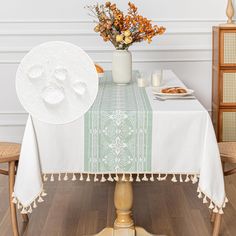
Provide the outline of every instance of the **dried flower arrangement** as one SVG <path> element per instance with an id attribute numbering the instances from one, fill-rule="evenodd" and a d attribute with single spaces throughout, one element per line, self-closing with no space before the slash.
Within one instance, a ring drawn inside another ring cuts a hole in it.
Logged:
<path id="1" fill-rule="evenodd" d="M 133 43 L 137 42 L 148 41 L 148 43 L 152 43 L 152 38 L 156 36 L 164 33 L 166 29 L 162 26 L 152 25 L 150 20 L 138 14 L 138 9 L 133 3 L 129 2 L 128 5 L 128 13 L 125 15 L 122 11 L 118 9 L 116 5 L 108 1 L 104 4 L 98 4 L 90 6 L 87 6 L 87 8 L 92 14 L 96 19 L 97 26 L 94 28 L 95 32 L 99 33 L 105 42 L 110 41 L 114 45 L 116 49 L 128 49 Z"/>

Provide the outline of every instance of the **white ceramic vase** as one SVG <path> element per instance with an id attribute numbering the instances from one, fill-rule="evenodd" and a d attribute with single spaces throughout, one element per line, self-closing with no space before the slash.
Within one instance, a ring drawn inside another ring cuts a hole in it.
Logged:
<path id="1" fill-rule="evenodd" d="M 123 85 L 128 84 L 132 79 L 132 55 L 130 51 L 126 50 L 117 50 L 113 52 L 112 65 L 112 71 L 113 81 L 118 84 Z"/>

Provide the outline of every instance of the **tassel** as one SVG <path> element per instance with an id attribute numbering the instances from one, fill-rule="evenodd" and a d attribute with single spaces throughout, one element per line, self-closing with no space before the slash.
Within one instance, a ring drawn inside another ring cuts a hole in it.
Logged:
<path id="1" fill-rule="evenodd" d="M 152 183 L 154 181 L 154 177 L 152 173 L 151 175 L 150 180 Z"/>
<path id="2" fill-rule="evenodd" d="M 47 194 L 43 189 L 41 196 L 44 196 L 42 197 L 47 196 Z"/>
<path id="3" fill-rule="evenodd" d="M 117 173 L 116 172 L 116 177 L 115 175 L 114 180 L 118 182 L 119 181 L 119 177 Z"/>
<path id="4" fill-rule="evenodd" d="M 190 180 L 188 173 L 186 176 L 185 182 L 189 182 Z"/>
<path id="5" fill-rule="evenodd" d="M 68 176 L 66 172 L 64 178 L 64 181 L 67 181 L 68 180 Z"/>
<path id="6" fill-rule="evenodd" d="M 100 182 L 106 182 L 106 177 L 105 179 L 104 174 L 102 174 L 102 178 L 101 178 Z"/>
<path id="7" fill-rule="evenodd" d="M 126 182 L 125 174 L 123 173 L 121 181 Z"/>
<path id="8" fill-rule="evenodd" d="M 39 195 L 38 201 L 39 203 L 44 202 L 43 198 L 40 196 Z"/>
<path id="9" fill-rule="evenodd" d="M 140 182 L 141 181 L 139 175 L 140 174 L 137 174 L 136 181 L 136 182 Z"/>
<path id="10" fill-rule="evenodd" d="M 192 184 L 196 184 L 194 183 L 198 182 L 197 174 L 196 176 L 195 174 L 192 178 Z"/>
<path id="11" fill-rule="evenodd" d="M 33 203 L 33 208 L 37 208 L 37 205 L 35 200 Z"/>
<path id="12" fill-rule="evenodd" d="M 133 182 L 133 178 L 132 174 L 130 174 L 129 179 L 130 182 Z"/>
<path id="13" fill-rule="evenodd" d="M 212 202 L 211 200 L 209 207 L 209 209 L 213 209 L 214 207 L 213 203 Z"/>
<path id="14" fill-rule="evenodd" d="M 206 194 L 204 198 L 203 197 L 203 201 L 204 205 L 206 203 L 208 203 Z"/>
<path id="15" fill-rule="evenodd" d="M 54 182 L 54 177 L 52 173 L 51 176 L 50 181 L 53 182 Z"/>
<path id="16" fill-rule="evenodd" d="M 161 178 L 161 181 L 166 180 L 168 175 L 166 174 L 165 176 Z"/>
<path id="17" fill-rule="evenodd" d="M 28 213 L 32 213 L 32 208 L 30 204 L 28 211 Z"/>
<path id="18" fill-rule="evenodd" d="M 73 172 L 72 181 L 76 181 L 76 176 Z"/>
<path id="19" fill-rule="evenodd" d="M 213 210 L 214 213 L 218 213 L 218 210 L 216 205 L 215 208 Z"/>
<path id="20" fill-rule="evenodd" d="M 229 201 L 227 197 L 225 197 L 225 203 L 228 203 Z"/>
<path id="21" fill-rule="evenodd" d="M 43 179 L 45 183 L 48 179 L 47 175 L 45 174 L 44 173 L 43 178 Z"/>
<path id="22" fill-rule="evenodd" d="M 98 182 L 97 174 L 95 174 L 94 177 L 94 182 Z"/>
<path id="23" fill-rule="evenodd" d="M 181 173 L 180 176 L 180 182 L 183 182 L 182 175 Z"/>
<path id="24" fill-rule="evenodd" d="M 111 175 L 111 173 L 109 173 L 108 181 L 113 182 L 114 180 Z"/>
<path id="25" fill-rule="evenodd" d="M 61 173 L 59 173 L 58 177 L 58 181 L 61 181 Z"/>
<path id="26" fill-rule="evenodd" d="M 198 193 L 201 192 L 199 187 L 198 185 L 197 191 Z"/>
<path id="27" fill-rule="evenodd" d="M 80 179 L 78 180 L 83 181 L 83 175 L 84 174 L 80 173 Z"/>
<path id="28" fill-rule="evenodd" d="M 28 213 L 26 209 L 27 208 L 23 208 L 21 212 L 21 214 L 27 214 Z"/>
<path id="29" fill-rule="evenodd" d="M 219 214 L 224 214 L 222 207 L 221 209 L 220 207 Z"/>
<path id="30" fill-rule="evenodd" d="M 159 172 L 157 179 L 159 181 L 163 180 L 161 178 L 161 174 Z"/>
<path id="31" fill-rule="evenodd" d="M 222 208 L 225 208 L 226 207 L 226 203 L 224 201 Z"/>
<path id="32" fill-rule="evenodd" d="M 16 198 L 14 197 L 12 200 L 13 203 L 16 204 L 18 203 L 16 202 L 18 202 Z"/>
<path id="33" fill-rule="evenodd" d="M 203 193 L 199 192 L 198 197 L 199 198 L 201 199 L 202 198 L 202 194 Z"/>
<path id="34" fill-rule="evenodd" d="M 173 176 L 171 180 L 173 182 L 177 182 L 177 180 L 175 174 L 173 174 Z"/>
<path id="35" fill-rule="evenodd" d="M 18 210 L 22 208 L 21 204 L 20 203 L 19 201 L 17 204 L 17 208 Z"/>
<path id="36" fill-rule="evenodd" d="M 86 182 L 90 182 L 90 176 L 88 172 Z"/>
<path id="37" fill-rule="evenodd" d="M 146 173 L 144 173 L 144 175 L 142 179 L 142 181 L 148 181 L 148 179 L 146 175 Z"/>

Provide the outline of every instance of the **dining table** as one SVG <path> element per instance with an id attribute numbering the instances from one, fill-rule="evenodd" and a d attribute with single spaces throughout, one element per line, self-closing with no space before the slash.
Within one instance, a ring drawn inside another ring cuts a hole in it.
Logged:
<path id="1" fill-rule="evenodd" d="M 112 228 L 106 228 L 96 235 L 102 236 L 111 235 L 139 236 L 154 235 L 147 232 L 142 228 L 135 225 L 132 217 L 133 191 L 132 182 L 164 181 L 181 182 L 185 183 L 192 182 L 196 187 L 196 197 L 201 198 L 203 203 L 207 205 L 214 213 L 223 214 L 223 209 L 228 200 L 225 194 L 224 181 L 218 146 L 210 116 L 208 112 L 196 97 L 189 99 L 178 98 L 172 99 L 157 99 L 151 86 L 139 87 L 137 83 L 138 71 L 133 71 L 132 82 L 126 85 L 115 84 L 112 80 L 112 73 L 108 70 L 99 81 L 99 90 L 95 101 L 87 113 L 75 121 L 67 124 L 59 125 L 45 123 L 29 115 L 27 121 L 23 138 L 13 196 L 13 201 L 23 214 L 30 213 L 44 201 L 46 201 L 47 190 L 43 183 L 50 181 L 69 181 L 104 182 L 109 181 L 115 183 L 114 202 L 116 210 L 116 219 Z M 177 86 L 187 88 L 172 70 L 163 70 L 163 75 L 162 87 L 170 87 Z"/>

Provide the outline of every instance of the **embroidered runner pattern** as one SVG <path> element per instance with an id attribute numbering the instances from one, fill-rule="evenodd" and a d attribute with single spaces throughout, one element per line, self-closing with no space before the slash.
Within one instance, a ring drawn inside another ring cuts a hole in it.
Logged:
<path id="1" fill-rule="evenodd" d="M 130 173 L 151 172 L 151 163 L 152 115 L 152 111 L 146 92 L 144 88 L 139 88 L 135 82 L 123 86 L 114 84 L 112 81 L 111 73 L 106 73 L 105 77 L 100 82 L 98 94 L 96 99 L 92 107 L 85 115 L 85 143 L 84 141 L 85 151 L 84 161 L 85 171 L 99 173 Z"/>

